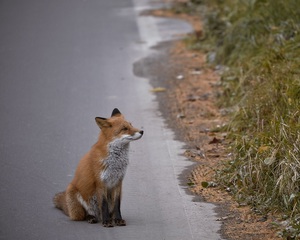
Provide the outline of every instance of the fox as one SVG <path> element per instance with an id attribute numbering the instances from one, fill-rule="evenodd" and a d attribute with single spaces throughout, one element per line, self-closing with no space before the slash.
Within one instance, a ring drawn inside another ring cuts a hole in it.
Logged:
<path id="1" fill-rule="evenodd" d="M 63 211 L 71 220 L 78 221 L 86 221 L 92 224 L 102 221 L 103 227 L 126 226 L 126 221 L 122 218 L 121 211 L 121 202 L 122 184 L 129 161 L 128 155 L 130 142 L 140 139 L 143 135 L 145 131 L 133 127 L 131 123 L 124 119 L 124 115 L 116 108 L 113 110 L 110 118 L 95 117 L 96 123 L 100 129 L 98 140 L 82 158 L 79 162 L 72 181 L 68 185 L 65 191 L 55 194 L 53 201 L 55 207 Z"/>

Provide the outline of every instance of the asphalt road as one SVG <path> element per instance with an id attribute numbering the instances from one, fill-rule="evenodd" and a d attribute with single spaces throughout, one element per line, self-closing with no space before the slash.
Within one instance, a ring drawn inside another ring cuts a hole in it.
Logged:
<path id="1" fill-rule="evenodd" d="M 65 239 L 93 239 L 156 240 L 221 239 L 217 232 L 220 227 L 217 223 L 213 205 L 198 202 L 191 196 L 187 194 L 182 178 L 182 172 L 192 164 L 178 154 L 183 144 L 173 140 L 173 133 L 167 129 L 158 110 L 156 99 L 149 91 L 151 87 L 146 79 L 139 78 L 133 75 L 133 63 L 148 54 L 150 46 L 161 39 L 168 25 L 167 21 L 138 16 L 138 11 L 146 7 L 148 1 L 114 0 L 0 0 L 0 195 L 0 239 Z M 122 207 L 122 214 L 127 223 L 127 227 L 104 228 L 99 224 L 93 225 L 83 222 L 73 222 L 52 206 L 52 198 L 56 192 L 64 190 L 72 178 L 79 159 L 97 139 L 98 129 L 94 121 L 95 116 L 109 117 L 114 107 L 119 108 L 133 125 L 144 129 L 145 133 L 142 139 L 131 144 L 130 163 L 124 183 Z"/>

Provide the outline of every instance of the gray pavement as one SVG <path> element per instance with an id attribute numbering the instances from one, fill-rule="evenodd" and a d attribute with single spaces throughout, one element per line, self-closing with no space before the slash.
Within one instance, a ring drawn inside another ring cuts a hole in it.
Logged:
<path id="1" fill-rule="evenodd" d="M 0 0 L 0 7 L 0 172 L 0 239 L 73 239 L 123 239 L 127 240 L 147 239 L 151 240 L 176 239 L 221 239 L 218 233 L 220 226 L 215 220 L 214 205 L 197 202 L 187 192 L 180 179 L 183 171 L 192 164 L 179 155 L 182 143 L 173 140 L 173 133 L 167 129 L 159 112 L 155 97 L 150 92 L 151 87 L 147 80 L 133 76 L 133 63 L 151 52 L 148 48 L 162 39 L 168 26 L 174 26 L 168 21 L 138 16 L 138 12 L 148 5 L 147 1 L 115 0 L 26 0 Z M 97 139 L 98 129 L 94 121 L 95 116 L 108 117 L 115 106 L 137 127 L 142 127 L 145 133 L 142 139 L 132 143 L 130 163 L 124 183 L 122 207 L 122 214 L 128 225 L 127 227 L 104 228 L 99 224 L 93 225 L 83 222 L 73 222 L 52 206 L 52 198 L 56 192 L 64 190 L 72 178 L 79 159 Z"/>

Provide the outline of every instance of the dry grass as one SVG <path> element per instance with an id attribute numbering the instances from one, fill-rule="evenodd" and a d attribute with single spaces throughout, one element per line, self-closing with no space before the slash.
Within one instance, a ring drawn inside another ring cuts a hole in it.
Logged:
<path id="1" fill-rule="evenodd" d="M 254 206 L 261 212 L 278 212 L 286 219 L 282 234 L 286 239 L 296 239 L 300 237 L 300 140 L 300 15 L 299 1 L 295 0 L 197 0 L 186 1 L 174 8 L 178 12 L 190 12 L 194 14 L 200 14 L 204 20 L 204 33 L 200 36 L 194 35 L 186 41 L 190 48 L 195 49 L 199 48 L 208 52 L 209 62 L 222 70 L 222 83 L 223 93 L 220 99 L 220 106 L 228 108 L 233 112 L 228 128 L 230 132 L 231 146 L 234 152 L 232 159 L 219 171 L 217 175 L 219 182 L 229 187 L 237 200 Z"/>

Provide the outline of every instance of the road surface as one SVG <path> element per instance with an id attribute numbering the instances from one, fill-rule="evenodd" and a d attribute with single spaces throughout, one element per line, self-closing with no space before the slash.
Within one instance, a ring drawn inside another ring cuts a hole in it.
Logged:
<path id="1" fill-rule="evenodd" d="M 148 8 L 148 1 L 114 0 L 0 0 L 0 151 L 1 155 L 0 166 L 0 239 L 52 239 L 93 239 L 156 240 L 221 239 L 218 233 L 221 227 L 217 224 L 213 205 L 197 202 L 188 194 L 182 181 L 182 172 L 192 164 L 179 155 L 182 144 L 173 140 L 173 133 L 167 129 L 159 112 L 155 96 L 150 93 L 151 86 L 147 80 L 133 75 L 133 63 L 148 54 L 152 45 L 163 39 L 164 31 L 168 26 L 168 21 L 139 16 L 139 11 Z M 98 129 L 94 121 L 95 116 L 108 117 L 116 106 L 134 125 L 146 131 L 142 139 L 131 144 L 130 163 L 124 183 L 122 207 L 122 214 L 127 223 L 127 227 L 104 228 L 99 224 L 93 225 L 83 222 L 73 222 L 52 206 L 52 198 L 56 192 L 64 190 L 72 178 L 78 161 L 97 139 Z"/>

